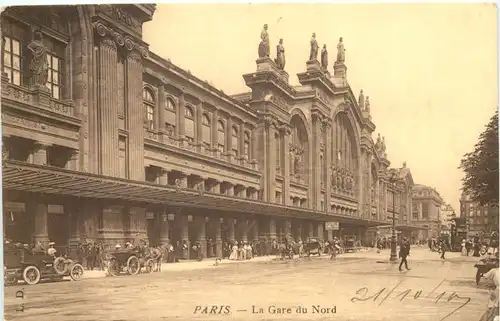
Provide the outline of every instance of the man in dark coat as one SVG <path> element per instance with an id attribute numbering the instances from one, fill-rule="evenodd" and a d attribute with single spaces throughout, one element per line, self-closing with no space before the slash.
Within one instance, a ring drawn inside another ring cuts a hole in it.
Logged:
<path id="1" fill-rule="evenodd" d="M 400 246 L 399 256 L 401 259 L 401 261 L 399 267 L 399 271 L 402 271 L 402 266 L 404 262 L 404 264 L 406 269 L 409 270 L 411 269 L 408 267 L 407 256 L 411 255 L 410 254 L 410 244 L 407 239 L 408 238 L 404 237 L 402 242 Z"/>

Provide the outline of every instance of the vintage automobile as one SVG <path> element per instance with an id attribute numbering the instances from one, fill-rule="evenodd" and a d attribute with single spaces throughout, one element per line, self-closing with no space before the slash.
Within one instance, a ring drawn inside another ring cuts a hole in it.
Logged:
<path id="1" fill-rule="evenodd" d="M 345 236 L 344 239 L 344 252 L 356 252 L 359 248 L 357 240 L 355 235 L 350 235 L 352 236 Z"/>
<path id="2" fill-rule="evenodd" d="M 122 249 L 114 250 L 106 254 L 106 258 L 108 270 L 108 273 L 112 276 L 117 276 L 125 271 L 128 275 L 135 275 L 139 273 L 144 266 L 145 272 L 149 273 L 152 272 L 155 266 L 155 261 L 151 258 L 139 248 L 134 248 L 132 249 Z"/>
<path id="3" fill-rule="evenodd" d="M 321 244 L 318 239 L 314 238 L 310 238 L 305 242 L 304 246 L 304 250 L 308 257 L 312 254 L 316 254 L 319 256 L 321 256 L 321 250 L 322 252 L 321 245 Z"/>
<path id="4" fill-rule="evenodd" d="M 499 267 L 499 261 L 498 257 L 488 257 L 480 260 L 478 260 L 480 261 L 473 266 L 477 268 L 476 277 L 476 285 L 478 285 L 482 276 L 491 270 Z"/>
<path id="5" fill-rule="evenodd" d="M 9 244 L 4 244 L 4 283 L 7 285 L 17 284 L 19 280 L 23 280 L 29 285 L 33 285 L 38 283 L 43 279 L 60 280 L 67 276 L 76 281 L 82 278 L 84 271 L 83 266 L 72 260 L 61 257 L 55 258 L 49 255 L 44 251 L 37 252 L 25 246 Z"/>

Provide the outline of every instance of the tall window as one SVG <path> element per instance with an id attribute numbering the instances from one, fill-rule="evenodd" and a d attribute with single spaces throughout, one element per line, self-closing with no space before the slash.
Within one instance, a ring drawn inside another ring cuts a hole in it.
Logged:
<path id="1" fill-rule="evenodd" d="M 47 48 L 48 75 L 48 79 L 46 84 L 47 88 L 51 91 L 53 97 L 57 99 L 61 99 L 62 95 L 63 75 L 64 66 L 65 46 L 62 44 L 52 39 L 45 36 L 44 39 L 44 43 Z"/>
<path id="2" fill-rule="evenodd" d="M 429 203 L 424 202 L 422 205 L 422 218 L 425 219 L 429 218 Z"/>
<path id="3" fill-rule="evenodd" d="M 249 156 L 250 150 L 249 152 L 250 144 L 250 136 L 249 132 L 245 132 L 244 135 L 244 155 L 247 160 L 250 158 L 250 154 Z"/>
<path id="4" fill-rule="evenodd" d="M 155 115 L 154 116 L 155 112 L 154 104 L 155 106 L 154 98 L 153 94 L 151 90 L 147 88 L 143 88 L 143 103 L 145 114 L 145 127 L 148 129 L 154 129 L 155 127 L 154 123 Z"/>
<path id="5" fill-rule="evenodd" d="M 239 144 L 239 132 L 237 127 L 233 125 L 232 130 L 232 147 L 231 145 L 233 157 L 237 157 L 238 156 Z"/>
<path id="6" fill-rule="evenodd" d="M 202 136 L 203 142 L 207 147 L 211 145 L 211 120 L 210 116 L 206 113 L 204 113 L 202 117 Z"/>
<path id="7" fill-rule="evenodd" d="M 218 124 L 218 149 L 220 153 L 223 153 L 225 150 L 225 126 L 223 121 L 219 119 Z"/>
<path id="8" fill-rule="evenodd" d="M 2 26 L 2 32 L 5 38 L 4 53 L 4 72 L 9 76 L 9 82 L 19 86 L 23 84 L 22 74 L 23 74 L 24 65 L 23 54 L 24 56 L 23 48 L 27 41 L 27 31 L 21 25 L 11 21 L 5 20 Z"/>
<path id="9" fill-rule="evenodd" d="M 275 134 L 275 145 L 276 163 L 276 169 L 279 174 L 281 174 L 281 141 L 280 136 L 279 134 Z"/>
<path id="10" fill-rule="evenodd" d="M 418 204 L 414 203 L 412 205 L 412 218 L 416 220 L 418 219 L 419 211 Z"/>
<path id="11" fill-rule="evenodd" d="M 177 121 L 176 120 L 176 105 L 173 99 L 169 97 L 167 97 L 165 107 L 165 112 L 166 116 L 165 121 L 165 130 L 168 136 L 173 136 L 175 133 L 175 129 Z"/>
<path id="12" fill-rule="evenodd" d="M 194 142 L 195 132 L 195 126 L 194 111 L 192 107 L 190 106 L 186 106 L 185 109 L 185 134 L 188 141 L 193 142 Z"/>

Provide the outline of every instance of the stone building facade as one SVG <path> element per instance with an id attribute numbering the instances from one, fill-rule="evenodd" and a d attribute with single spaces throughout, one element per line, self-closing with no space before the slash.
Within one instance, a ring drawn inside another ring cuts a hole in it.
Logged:
<path id="1" fill-rule="evenodd" d="M 417 184 L 413 187 L 412 206 L 412 220 L 414 224 L 424 228 L 419 231 L 418 239 L 425 240 L 429 238 L 434 238 L 439 236 L 441 231 L 441 208 L 444 202 L 438 191 L 435 188 L 423 185 Z"/>
<path id="2" fill-rule="evenodd" d="M 489 238 L 493 232 L 498 232 L 499 228 L 499 210 L 497 206 L 481 206 L 476 202 L 472 201 L 469 195 L 463 192 L 460 199 L 460 204 L 461 208 L 459 217 L 466 218 L 468 225 L 468 229 L 467 233 L 468 237 Z"/>
<path id="3" fill-rule="evenodd" d="M 142 24 L 153 19 L 154 4 L 35 7 L 9 7 L 2 14 L 2 112 L 4 221 L 5 235 L 27 243 L 33 240 L 52 241 L 65 246 L 88 240 L 101 240 L 109 245 L 129 241 L 139 234 L 153 243 L 201 241 L 207 255 L 220 255 L 222 241 L 271 240 L 286 235 L 304 239 L 308 237 L 331 238 L 334 234 L 353 235 L 368 241 L 378 226 L 387 225 L 394 213 L 399 230 L 412 229 L 411 206 L 413 180 L 408 168 L 389 169 L 384 138 L 372 139 L 375 126 L 371 119 L 369 98 L 361 94 L 356 98 L 347 82 L 345 59 L 337 59 L 332 74 L 316 60 L 307 61 L 304 72 L 297 75 L 302 86 L 290 86 L 289 75 L 267 56 L 256 60 L 256 70 L 243 76 L 251 92 L 231 96 L 150 51 L 142 38 Z M 324 222 L 339 221 L 340 231 L 326 231 Z"/>

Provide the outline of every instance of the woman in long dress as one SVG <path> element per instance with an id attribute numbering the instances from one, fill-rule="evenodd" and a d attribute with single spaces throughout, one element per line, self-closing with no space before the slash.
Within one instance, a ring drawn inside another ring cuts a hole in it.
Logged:
<path id="1" fill-rule="evenodd" d="M 229 257 L 230 260 L 237 260 L 238 258 L 238 247 L 237 242 L 235 242 L 232 247 L 232 251 Z"/>

